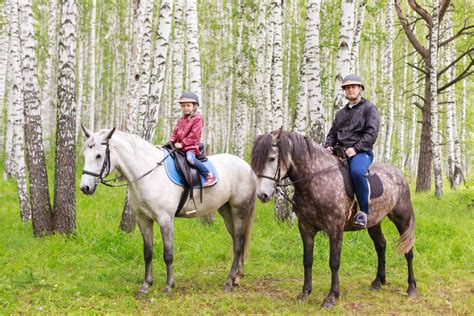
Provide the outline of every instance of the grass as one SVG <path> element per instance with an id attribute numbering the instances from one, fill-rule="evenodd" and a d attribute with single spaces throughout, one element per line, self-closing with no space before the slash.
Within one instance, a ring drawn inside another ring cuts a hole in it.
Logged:
<path id="1" fill-rule="evenodd" d="M 168 314 L 248 314 L 277 313 L 290 314 L 325 313 L 348 314 L 471 314 L 474 306 L 474 245 L 473 241 L 474 209 L 468 207 L 474 197 L 473 186 L 456 191 L 447 190 L 443 199 L 436 199 L 432 193 L 412 195 L 416 215 L 416 239 L 414 264 L 419 296 L 409 300 L 406 294 L 407 278 L 405 258 L 395 254 L 395 243 L 399 236 L 390 221 L 384 221 L 383 227 L 387 242 L 387 283 L 381 291 L 370 291 L 369 287 L 376 270 L 376 254 L 367 232 L 349 233 L 345 235 L 340 272 L 340 297 L 335 308 L 327 312 L 319 307 L 330 287 L 329 253 L 327 237 L 322 234 L 317 235 L 313 272 L 313 292 L 306 302 L 299 304 L 295 300 L 301 289 L 303 280 L 302 246 L 297 227 L 274 221 L 271 205 L 258 203 L 249 254 L 246 264 L 246 276 L 234 293 L 224 293 L 223 287 L 231 262 L 231 243 L 220 216 L 214 226 L 204 226 L 197 220 L 176 219 L 174 265 L 176 285 L 173 298 L 169 299 L 162 293 L 165 283 L 165 266 L 162 259 L 162 246 L 159 230 L 155 227 L 154 284 L 149 295 L 139 301 L 134 298 L 134 294 L 141 284 L 144 271 L 141 236 L 137 228 L 132 234 L 122 233 L 118 228 L 125 191 L 101 186 L 93 197 L 78 193 L 77 208 L 77 234 L 71 237 L 56 235 L 43 238 L 33 238 L 31 222 L 24 223 L 20 220 L 15 183 L 0 181 L 0 311 L 5 314 L 57 313 Z"/>

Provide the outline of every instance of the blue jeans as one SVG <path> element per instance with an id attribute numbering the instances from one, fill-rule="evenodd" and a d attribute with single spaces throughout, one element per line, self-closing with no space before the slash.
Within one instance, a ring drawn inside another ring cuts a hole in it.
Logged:
<path id="1" fill-rule="evenodd" d="M 201 175 L 205 177 L 209 174 L 209 170 L 207 168 L 200 160 L 196 159 L 196 155 L 195 153 L 191 151 L 187 151 L 186 154 L 186 158 L 189 164 L 193 166 L 199 171 Z"/>
<path id="2" fill-rule="evenodd" d="M 361 211 L 367 214 L 369 213 L 369 186 L 367 176 L 368 169 L 372 162 L 374 157 L 372 151 L 367 152 L 363 151 L 358 153 L 354 156 L 348 160 L 353 188 L 359 204 Z"/>

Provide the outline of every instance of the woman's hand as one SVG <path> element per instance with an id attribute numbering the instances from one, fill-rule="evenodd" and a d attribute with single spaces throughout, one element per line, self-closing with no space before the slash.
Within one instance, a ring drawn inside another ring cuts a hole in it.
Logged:
<path id="1" fill-rule="evenodd" d="M 179 149 L 183 148 L 183 145 L 180 143 L 175 143 L 175 147 Z"/>

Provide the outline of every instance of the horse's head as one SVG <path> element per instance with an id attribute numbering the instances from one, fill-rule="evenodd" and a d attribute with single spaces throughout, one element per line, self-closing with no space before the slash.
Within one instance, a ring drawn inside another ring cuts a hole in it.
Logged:
<path id="1" fill-rule="evenodd" d="M 257 197 L 263 202 L 267 202 L 272 198 L 275 193 L 277 185 L 287 174 L 291 164 L 290 149 L 291 143 L 288 137 L 284 137 L 288 134 L 280 129 L 270 133 L 258 135 L 254 142 L 252 153 L 252 160 L 251 164 L 253 169 L 257 176 Z"/>
<path id="2" fill-rule="evenodd" d="M 84 167 L 80 184 L 80 188 L 83 193 L 90 195 L 94 193 L 98 184 L 115 168 L 111 162 L 109 148 L 109 141 L 115 131 L 115 128 L 107 131 L 103 130 L 96 133 L 90 131 L 81 125 L 83 131 L 87 139 L 84 145 L 83 153 L 85 160 Z"/>

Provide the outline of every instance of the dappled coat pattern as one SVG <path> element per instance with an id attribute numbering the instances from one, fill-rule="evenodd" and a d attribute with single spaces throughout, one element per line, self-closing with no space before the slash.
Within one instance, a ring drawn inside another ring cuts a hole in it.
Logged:
<path id="1" fill-rule="evenodd" d="M 303 240 L 304 250 L 305 282 L 299 299 L 305 299 L 312 290 L 311 277 L 314 237 L 318 231 L 326 231 L 330 241 L 330 264 L 332 275 L 332 284 L 330 292 L 323 303 L 325 307 L 332 307 L 339 294 L 338 272 L 344 231 L 357 230 L 350 219 L 351 215 L 352 201 L 345 192 L 342 176 L 338 167 L 338 160 L 323 147 L 314 143 L 305 136 L 292 132 L 275 131 L 258 137 L 254 142 L 251 165 L 258 177 L 257 184 L 257 196 L 264 202 L 270 201 L 280 180 L 287 175 L 294 184 L 294 211 L 298 218 L 300 232 Z M 378 269 L 376 278 L 372 283 L 372 288 L 380 288 L 381 284 L 385 284 L 385 240 L 381 230 L 381 221 L 386 215 L 395 224 L 401 236 L 398 245 L 398 250 L 406 256 L 408 267 L 408 293 L 413 296 L 416 292 L 416 283 L 412 267 L 415 222 L 413 210 L 411 205 L 409 188 L 401 171 L 390 165 L 376 163 L 372 165 L 371 170 L 379 175 L 384 187 L 383 195 L 370 201 L 371 212 L 368 217 L 368 232 L 374 243 L 378 256 Z"/>

